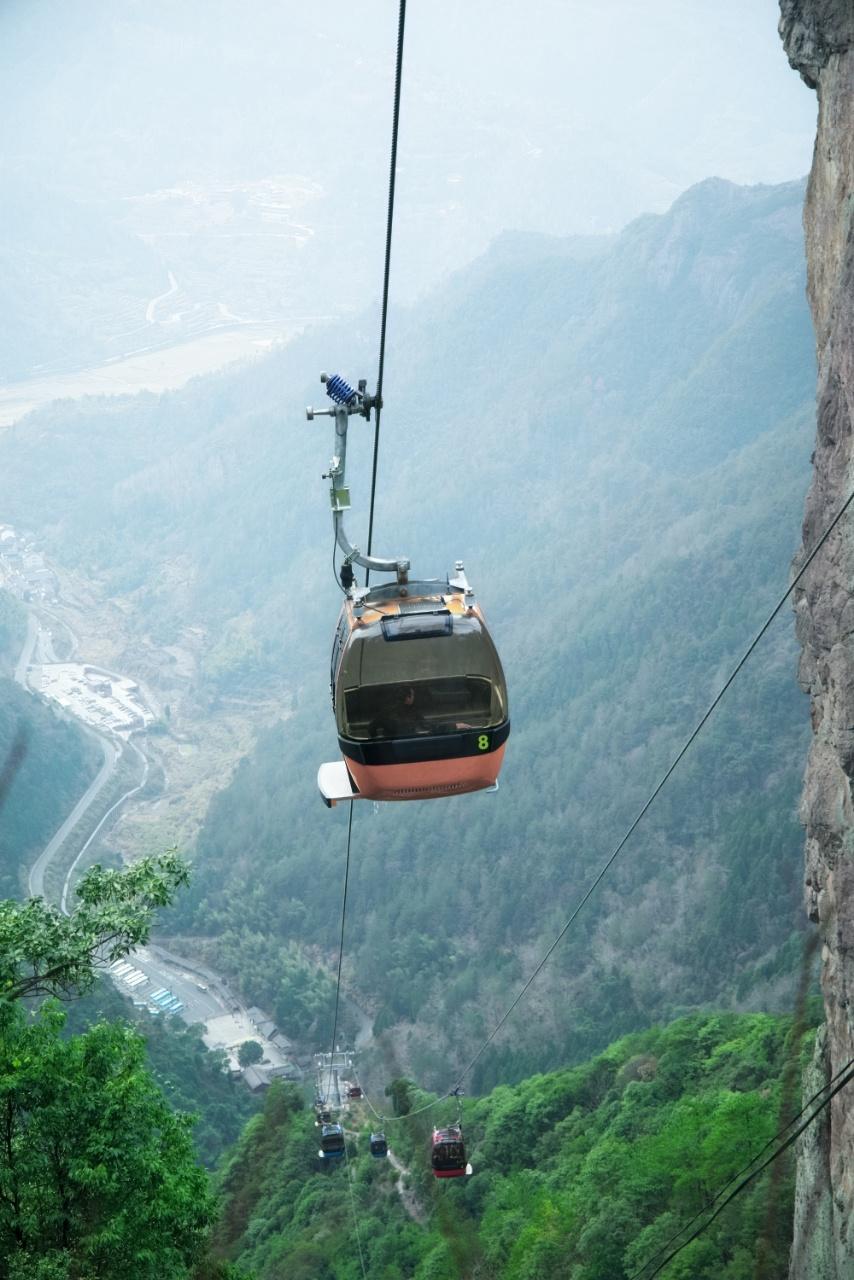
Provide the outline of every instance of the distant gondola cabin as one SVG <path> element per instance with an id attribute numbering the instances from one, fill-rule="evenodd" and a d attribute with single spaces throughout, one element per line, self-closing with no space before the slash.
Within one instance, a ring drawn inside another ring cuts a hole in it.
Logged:
<path id="1" fill-rule="evenodd" d="M 321 1134 L 321 1143 L 320 1156 L 325 1159 L 343 1157 L 345 1153 L 345 1137 L 343 1128 L 339 1123 L 324 1124 Z"/>
<path id="2" fill-rule="evenodd" d="M 376 1158 L 385 1158 L 388 1154 L 388 1142 L 383 1132 L 378 1133 L 372 1133 L 370 1139 L 370 1155 Z"/>
<path id="3" fill-rule="evenodd" d="M 466 1152 L 461 1128 L 455 1125 L 448 1128 L 434 1130 L 432 1138 L 431 1163 L 433 1174 L 438 1178 L 448 1178 L 465 1176 L 468 1171 Z"/>

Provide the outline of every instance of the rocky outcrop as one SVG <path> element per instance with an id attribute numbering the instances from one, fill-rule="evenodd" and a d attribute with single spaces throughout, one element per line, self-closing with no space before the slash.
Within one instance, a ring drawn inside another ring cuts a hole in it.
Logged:
<path id="1" fill-rule="evenodd" d="M 849 513 L 824 548 L 796 594 L 795 607 L 802 652 L 801 680 L 811 699 L 813 738 L 804 785 L 802 815 L 806 831 L 806 904 L 810 918 L 820 925 L 826 1027 L 818 1039 L 808 1090 L 812 1092 L 854 1057 L 854 734 L 854 517 Z M 851 0 L 781 0 L 780 32 L 791 64 L 818 93 L 819 113 L 816 143 L 804 214 L 808 267 L 808 290 L 816 334 L 818 365 L 818 414 L 814 472 L 804 520 L 804 554 L 808 552 L 854 486 L 854 5 Z M 800 1148 L 791 1280 L 848 1280 L 854 1273 L 854 1088 L 837 1094 L 821 1127 L 806 1133 Z"/>
<path id="2" fill-rule="evenodd" d="M 820 73 L 834 55 L 846 52 L 854 42 L 854 7 L 849 0 L 780 0 L 781 17 L 779 29 L 790 64 L 796 69 L 811 88 L 818 88 Z"/>

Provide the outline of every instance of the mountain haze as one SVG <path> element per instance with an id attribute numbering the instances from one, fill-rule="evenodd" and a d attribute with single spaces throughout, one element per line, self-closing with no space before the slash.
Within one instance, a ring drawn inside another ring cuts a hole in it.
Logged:
<path id="1" fill-rule="evenodd" d="M 461 555 L 489 617 L 508 672 L 513 728 L 500 794 L 444 803 L 357 809 L 346 979 L 382 1028 L 397 1028 L 394 1052 L 436 1086 L 488 1029 L 568 913 L 784 585 L 807 473 L 813 369 L 800 247 L 801 183 L 745 189 L 714 179 L 686 192 L 665 216 L 645 217 L 603 242 L 509 235 L 417 309 L 392 315 L 375 549 L 410 554 L 416 573 L 441 573 Z M 197 844 L 195 885 L 175 927 L 218 938 L 213 954 L 252 996 L 287 1014 L 294 1003 L 269 949 L 298 944 L 331 958 L 344 830 L 314 794 L 316 763 L 336 753 L 326 688 L 329 637 L 337 603 L 322 471 L 331 445 L 324 419 L 306 424 L 301 405 L 319 399 L 318 370 L 337 367 L 350 378 L 371 374 L 377 319 L 371 312 L 349 324 L 317 330 L 262 365 L 160 397 L 56 407 L 27 419 L 0 440 L 0 461 L 10 479 L 9 519 L 43 535 L 51 551 L 88 570 L 139 619 L 135 660 L 157 682 L 155 643 L 170 644 L 188 624 L 207 628 L 207 648 L 191 698 L 214 699 L 264 685 L 279 691 L 290 718 L 269 730 L 211 809 Z M 807 728 L 788 618 L 782 619 L 555 960 L 507 1039 L 481 1062 L 475 1086 L 589 1053 L 620 1033 L 699 1002 L 785 1002 L 795 964 L 800 835 L 794 810 Z M 369 429 L 353 427 L 353 538 L 365 527 Z M 433 1029 L 452 1020 L 454 1036 L 437 1047 Z M 55 464 L 47 473 L 39 461 L 47 445 Z"/>

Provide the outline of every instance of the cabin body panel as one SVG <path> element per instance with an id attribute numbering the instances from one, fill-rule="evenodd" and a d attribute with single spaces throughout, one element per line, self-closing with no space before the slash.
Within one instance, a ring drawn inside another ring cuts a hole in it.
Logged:
<path id="1" fill-rule="evenodd" d="M 453 757 L 449 760 L 425 761 L 409 764 L 363 765 L 345 756 L 347 766 L 359 791 L 364 798 L 391 801 L 445 797 L 477 791 L 493 786 L 497 780 L 503 759 L 504 745 L 496 751 L 483 757 Z"/>

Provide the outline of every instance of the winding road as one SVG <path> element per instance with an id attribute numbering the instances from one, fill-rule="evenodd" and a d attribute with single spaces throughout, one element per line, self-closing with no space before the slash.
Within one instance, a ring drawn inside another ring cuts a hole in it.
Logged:
<path id="1" fill-rule="evenodd" d="M 30 896 L 44 896 L 44 879 L 46 871 L 67 837 L 94 802 L 115 771 L 117 764 L 122 752 L 111 740 L 98 735 L 103 754 L 103 762 L 95 778 L 30 869 L 28 877 L 28 892 Z M 103 823 L 104 818 L 75 859 L 75 865 L 97 831 Z M 62 909 L 64 914 L 68 883 L 67 877 L 62 893 Z"/>
<path id="2" fill-rule="evenodd" d="M 286 1061 L 276 1045 L 262 1037 L 240 1000 L 231 992 L 221 977 L 203 965 L 150 944 L 128 955 L 133 967 L 133 989 L 121 987 L 128 973 L 114 975 L 115 982 L 125 994 L 139 998 L 165 988 L 181 1001 L 180 1016 L 186 1023 L 216 1026 L 215 1037 L 224 1036 L 224 1044 L 253 1037 L 263 1040 L 266 1056 L 274 1064 Z M 74 881 L 84 856 L 118 810 L 146 786 L 149 770 L 148 756 L 123 732 L 110 732 L 84 718 L 78 711 L 66 711 L 98 742 L 103 758 L 97 774 L 28 871 L 28 894 L 33 897 L 45 897 L 45 878 L 50 867 L 115 773 L 120 761 L 133 753 L 140 763 L 136 783 L 122 792 L 96 822 L 75 853 L 58 892 L 59 908 L 64 915 L 70 915 Z M 60 661 L 53 647 L 51 632 L 35 612 L 29 612 L 26 638 L 14 672 L 17 683 L 30 693 L 37 693 L 35 671 Z M 364 1048 L 372 1040 L 373 1020 L 349 997 L 346 1001 L 357 1024 L 356 1048 Z M 77 639 L 68 625 L 53 614 L 50 622 L 67 628 L 72 654 L 76 651 Z M 159 1012 L 149 1000 L 150 1013 Z"/>
<path id="3" fill-rule="evenodd" d="M 124 752 L 124 745 L 120 739 L 97 732 L 80 720 L 89 733 L 97 740 L 102 752 L 102 763 L 96 776 L 29 870 L 27 885 L 29 896 L 43 896 L 46 871 L 68 837 L 98 797 L 113 775 Z M 25 691 L 33 693 L 29 681 L 29 673 L 36 650 L 40 650 L 40 655 L 55 660 L 50 634 L 43 628 L 33 613 L 28 613 L 27 633 L 20 657 L 15 668 L 14 679 Z M 134 746 L 128 743 L 144 763 L 142 783 L 124 793 L 102 818 L 77 855 L 66 877 L 61 894 L 61 910 L 67 915 L 67 901 L 71 877 L 81 858 L 110 815 L 131 795 L 145 785 L 148 767 L 147 758 Z M 72 633 L 72 643 L 77 642 Z"/>
<path id="4" fill-rule="evenodd" d="M 124 792 L 105 813 L 95 827 L 73 860 L 64 880 L 60 901 L 60 909 L 63 914 L 69 914 L 67 904 L 73 878 L 79 863 L 112 814 L 118 810 L 130 797 L 139 792 L 145 787 L 148 778 L 149 766 L 148 757 L 133 744 L 128 742 L 127 747 L 139 757 L 143 767 L 142 778 L 138 784 Z M 117 752 L 116 759 L 113 763 L 113 769 L 119 757 L 123 754 L 124 748 L 117 748 L 106 739 L 102 739 L 105 751 L 112 746 Z M 35 870 L 36 863 L 30 874 L 30 884 Z M 46 857 L 47 849 L 40 857 Z M 97 777 L 93 786 L 98 782 Z"/>

